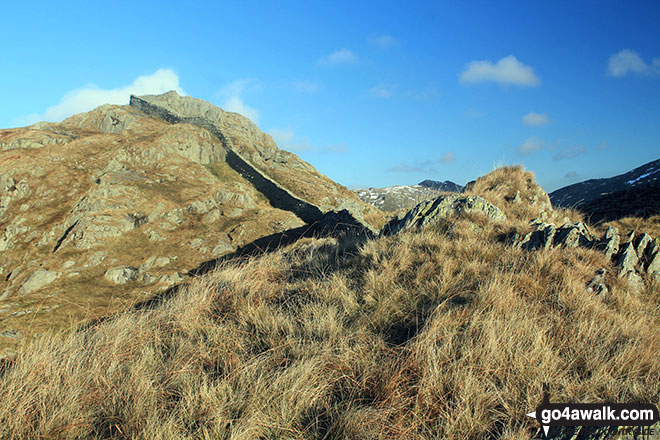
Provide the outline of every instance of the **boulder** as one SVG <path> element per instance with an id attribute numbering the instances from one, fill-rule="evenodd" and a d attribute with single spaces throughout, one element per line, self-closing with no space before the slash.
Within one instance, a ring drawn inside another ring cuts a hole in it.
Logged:
<path id="1" fill-rule="evenodd" d="M 125 284 L 134 281 L 136 281 L 139 275 L 139 269 L 131 266 L 122 266 L 109 269 L 104 275 L 105 279 L 115 284 Z"/>
<path id="2" fill-rule="evenodd" d="M 18 291 L 18 294 L 21 295 L 27 294 L 39 289 L 51 283 L 61 276 L 58 272 L 45 270 L 37 270 L 26 280 Z"/>

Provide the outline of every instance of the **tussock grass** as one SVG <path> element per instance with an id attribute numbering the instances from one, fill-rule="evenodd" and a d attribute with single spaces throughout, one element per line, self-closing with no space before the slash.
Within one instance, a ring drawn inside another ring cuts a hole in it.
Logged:
<path id="1" fill-rule="evenodd" d="M 0 409 L 0 438 L 17 439 L 60 438 L 203 439 L 486 439 L 490 438 L 531 439 L 537 431 L 537 423 L 524 415 L 540 403 L 543 383 L 549 383 L 553 401 L 595 402 L 600 401 L 660 403 L 660 286 L 649 281 L 643 291 L 633 294 L 624 280 L 610 276 L 608 296 L 589 294 L 585 286 L 600 266 L 614 270 L 601 252 L 584 249 L 557 249 L 528 252 L 505 245 L 497 239 L 509 225 L 493 224 L 477 214 L 419 230 L 359 243 L 353 239 L 303 239 L 293 245 L 256 258 L 225 263 L 213 272 L 192 280 L 174 296 L 151 310 L 127 312 L 88 330 L 41 337 L 20 355 L 0 379 L 0 392 L 5 401 Z"/>

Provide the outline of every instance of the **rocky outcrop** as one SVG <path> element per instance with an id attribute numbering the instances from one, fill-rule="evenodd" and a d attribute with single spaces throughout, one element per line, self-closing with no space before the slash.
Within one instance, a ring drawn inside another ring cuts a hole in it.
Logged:
<path id="1" fill-rule="evenodd" d="M 421 203 L 412 209 L 401 219 L 396 218 L 383 228 L 382 234 L 387 235 L 391 235 L 403 230 L 410 230 L 419 228 L 423 226 L 432 224 L 455 215 L 460 215 L 470 213 L 479 213 L 484 215 L 494 221 L 505 221 L 506 217 L 502 211 L 483 198 L 478 196 L 467 196 L 456 194 L 441 196 L 434 200 Z"/>
<path id="2" fill-rule="evenodd" d="M 536 219 L 531 222 L 535 229 L 522 237 L 514 236 L 510 240 L 514 246 L 529 251 L 559 247 L 573 248 L 577 247 L 592 248 L 603 252 L 606 256 L 618 269 L 618 276 L 628 279 L 635 289 L 639 289 L 643 280 L 641 274 L 647 274 L 653 278 L 660 280 L 660 245 L 658 240 L 645 233 L 638 236 L 633 232 L 622 240 L 617 227 L 610 226 L 601 238 L 597 238 L 583 222 L 567 223 L 558 228 L 554 225 Z M 592 290 L 603 291 L 602 287 L 596 286 L 602 282 L 604 272 L 601 277 L 590 282 L 589 286 Z"/>

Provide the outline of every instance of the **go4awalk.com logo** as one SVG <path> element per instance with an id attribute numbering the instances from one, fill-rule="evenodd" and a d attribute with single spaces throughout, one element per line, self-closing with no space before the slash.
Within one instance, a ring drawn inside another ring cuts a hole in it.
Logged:
<path id="1" fill-rule="evenodd" d="M 595 427 L 608 426 L 651 426 L 659 420 L 658 408 L 654 404 L 636 403 L 625 404 L 617 403 L 597 403 L 593 404 L 577 403 L 550 403 L 548 394 L 546 389 L 542 402 L 534 411 L 527 414 L 527 416 L 534 418 L 540 423 L 546 437 L 551 426 L 591 426 Z"/>

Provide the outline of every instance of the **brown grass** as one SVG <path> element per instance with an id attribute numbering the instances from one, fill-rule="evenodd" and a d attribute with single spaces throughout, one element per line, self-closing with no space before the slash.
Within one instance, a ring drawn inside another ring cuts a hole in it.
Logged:
<path id="1" fill-rule="evenodd" d="M 90 330 L 42 337 L 20 356 L 0 381 L 4 403 L 0 410 L 0 438 L 273 439 L 433 439 L 532 438 L 538 424 L 524 415 L 540 403 L 543 382 L 549 383 L 553 401 L 660 402 L 660 285 L 649 282 L 641 293 L 633 294 L 622 280 L 611 277 L 608 297 L 586 293 L 585 285 L 599 267 L 609 267 L 603 253 L 584 249 L 526 252 L 497 242 L 501 227 L 475 216 L 470 219 L 454 219 L 451 227 L 433 227 L 357 244 L 349 240 L 306 239 L 279 251 L 241 262 L 228 263 L 204 277 L 196 278 L 172 298 L 152 310 L 125 313 Z"/>

